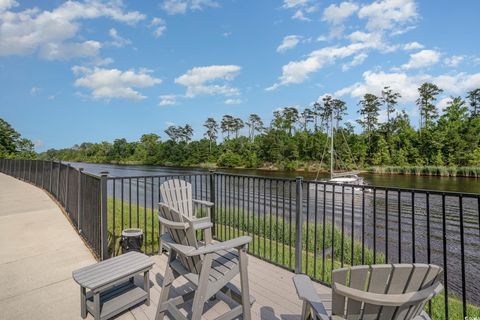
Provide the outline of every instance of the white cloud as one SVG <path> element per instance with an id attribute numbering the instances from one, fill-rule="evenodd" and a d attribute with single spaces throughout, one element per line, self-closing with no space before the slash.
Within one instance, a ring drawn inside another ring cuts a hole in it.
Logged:
<path id="1" fill-rule="evenodd" d="M 211 0 L 164 0 L 161 7 L 165 11 L 170 15 L 183 14 L 190 10 L 192 11 L 201 10 L 206 7 L 218 7 L 219 3 L 215 1 Z"/>
<path id="2" fill-rule="evenodd" d="M 297 46 L 301 39 L 301 36 L 295 35 L 284 36 L 282 43 L 278 46 L 276 51 L 279 52 L 283 52 L 287 50 L 295 48 Z"/>
<path id="3" fill-rule="evenodd" d="M 159 103 L 159 106 L 167 106 L 176 105 L 177 103 L 176 98 L 178 97 L 175 95 L 161 95 L 159 98 L 161 99 Z"/>
<path id="4" fill-rule="evenodd" d="M 403 48 L 403 49 L 407 51 L 410 50 L 423 49 L 424 47 L 423 45 L 418 42 L 414 41 L 416 42 L 411 42 L 404 45 Z"/>
<path id="5" fill-rule="evenodd" d="M 165 22 L 163 19 L 156 17 L 154 18 L 153 18 L 149 26 L 155 29 L 153 33 L 156 38 L 160 37 L 164 33 L 167 27 Z"/>
<path id="6" fill-rule="evenodd" d="M 322 20 L 335 25 L 343 22 L 347 18 L 357 11 L 359 8 L 357 4 L 350 2 L 343 2 L 339 5 L 332 4 L 325 9 L 323 13 Z"/>
<path id="7" fill-rule="evenodd" d="M 291 18 L 297 20 L 306 21 L 310 21 L 312 20 L 305 15 L 305 14 L 310 13 L 312 13 L 318 10 L 318 6 L 315 0 L 284 0 L 283 3 L 282 8 L 287 9 L 291 9 L 295 10 L 295 12 L 292 16 Z"/>
<path id="8" fill-rule="evenodd" d="M 355 66 L 357 66 L 363 63 L 364 61 L 368 56 L 369 55 L 365 53 L 361 53 L 357 55 L 348 63 L 346 63 L 342 65 L 342 71 L 346 71 Z"/>
<path id="9" fill-rule="evenodd" d="M 466 57 L 459 55 L 453 55 L 455 56 L 447 57 L 443 60 L 444 64 L 445 64 L 450 67 L 455 67 L 459 65 L 464 59 Z"/>
<path id="10" fill-rule="evenodd" d="M 402 65 L 402 68 L 407 69 L 423 68 L 426 67 L 436 64 L 440 59 L 440 54 L 438 51 L 426 49 L 410 55 L 410 59 L 407 64 Z"/>
<path id="11" fill-rule="evenodd" d="M 98 68 L 100 67 L 91 68 L 79 66 L 75 66 L 71 69 L 77 77 L 74 83 L 76 87 L 83 87 L 91 90 L 91 97 L 95 99 L 108 99 L 116 98 L 134 100 L 141 100 L 147 98 L 143 95 L 133 88 L 141 88 L 150 87 L 161 83 L 160 79 L 152 77 L 149 70 L 145 69 L 140 69 L 139 71 L 131 70 L 123 71 L 115 69 Z"/>
<path id="12" fill-rule="evenodd" d="M 31 96 L 32 95 L 35 95 L 39 93 L 41 90 L 42 89 L 36 86 L 33 86 L 30 91 Z"/>
<path id="13" fill-rule="evenodd" d="M 376 46 L 376 43 L 361 42 L 353 43 L 346 46 L 337 47 L 335 46 L 327 47 L 311 52 L 306 59 L 296 61 L 292 61 L 282 67 L 282 74 L 279 78 L 279 82 L 266 89 L 268 91 L 274 90 L 280 86 L 297 83 L 301 83 L 307 79 L 310 74 L 318 71 L 327 65 L 335 63 L 336 60 L 346 58 L 362 51 Z"/>
<path id="14" fill-rule="evenodd" d="M 418 87 L 425 82 L 432 82 L 445 91 L 444 94 L 452 94 L 459 95 L 475 88 L 480 87 L 480 73 L 473 74 L 461 73 L 450 75 L 448 74 L 435 76 L 426 74 L 407 75 L 405 72 L 398 72 L 386 73 L 382 71 L 378 72 L 370 71 L 363 72 L 363 81 L 354 84 L 337 91 L 335 94 L 339 96 L 349 95 L 355 98 L 360 98 L 366 93 L 370 93 L 380 95 L 382 89 L 386 86 L 390 86 L 395 91 L 401 93 L 402 97 L 400 101 L 412 103 L 418 98 Z"/>
<path id="15" fill-rule="evenodd" d="M 56 96 L 54 95 L 50 95 L 50 97 L 49 95 L 47 99 L 50 100 L 55 100 L 56 98 Z"/>
<path id="16" fill-rule="evenodd" d="M 112 39 L 113 40 L 109 42 L 109 44 L 115 47 L 123 47 L 123 46 L 131 44 L 131 41 L 128 39 L 124 38 L 119 35 L 117 30 L 115 28 L 111 28 L 109 31 L 109 34 Z"/>
<path id="17" fill-rule="evenodd" d="M 79 32 L 81 20 L 105 17 L 128 24 L 134 24 L 146 17 L 137 11 L 125 12 L 121 1 L 114 1 L 102 2 L 98 0 L 92 0 L 85 2 L 67 1 L 51 11 L 42 11 L 36 7 L 17 12 L 7 10 L 16 2 L 3 0 L 0 12 L 0 56 L 38 54 L 42 57 L 48 59 L 67 59 L 75 57 L 95 56 L 102 45 L 98 42 L 91 40 L 80 42 L 75 40 Z"/>
<path id="18" fill-rule="evenodd" d="M 175 83 L 185 86 L 187 88 L 186 95 L 188 97 L 192 97 L 203 94 L 210 95 L 219 94 L 229 96 L 240 94 L 238 88 L 230 87 L 225 84 L 222 85 L 214 83 L 220 81 L 229 81 L 233 80 L 241 69 L 241 66 L 231 65 L 211 65 L 213 66 L 196 67 L 189 70 L 184 74 L 175 79 Z"/>
<path id="19" fill-rule="evenodd" d="M 15 7 L 19 5 L 19 3 L 17 1 L 13 0 L 0 0 L 0 12 L 2 12 L 13 7 Z"/>
<path id="20" fill-rule="evenodd" d="M 223 102 L 228 105 L 233 105 L 240 104 L 243 102 L 239 99 L 233 99 L 229 98 L 231 99 L 227 99 Z"/>
<path id="21" fill-rule="evenodd" d="M 416 4 L 414 0 L 384 0 L 380 1 L 375 1 L 370 4 L 362 6 L 358 13 L 359 18 L 367 20 L 366 28 L 371 31 L 382 30 L 397 30 L 406 24 L 416 21 L 418 16 Z"/>

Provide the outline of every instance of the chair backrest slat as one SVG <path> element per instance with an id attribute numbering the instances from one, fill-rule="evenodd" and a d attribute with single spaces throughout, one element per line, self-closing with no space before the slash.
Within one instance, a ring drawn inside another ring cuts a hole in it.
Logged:
<path id="1" fill-rule="evenodd" d="M 343 316 L 345 311 L 345 297 L 342 296 L 334 292 L 332 294 L 332 313 L 336 315 L 340 315 Z M 346 285 L 347 281 L 347 279 L 348 269 L 338 269 L 340 270 L 335 270 L 332 274 L 332 282 L 339 283 L 345 285 Z"/>
<path id="2" fill-rule="evenodd" d="M 184 180 L 178 179 L 169 179 L 160 185 L 160 191 L 161 197 L 163 202 L 172 208 L 178 211 L 186 217 L 190 218 L 194 215 L 193 208 L 192 184 Z"/>
<path id="3" fill-rule="evenodd" d="M 350 269 L 350 283 L 349 287 L 360 290 L 366 291 L 367 287 L 369 273 L 370 267 L 368 266 L 355 266 Z M 347 306 L 346 318 L 350 320 L 356 319 L 360 319 L 361 315 L 362 307 L 362 302 L 353 300 L 349 300 Z"/>
<path id="4" fill-rule="evenodd" d="M 175 243 L 187 246 L 198 248 L 198 246 L 193 228 L 180 229 L 176 228 L 171 228 L 167 225 L 164 225 L 165 230 L 170 236 Z M 171 208 L 167 204 L 159 203 L 159 215 L 163 218 L 170 221 L 175 222 L 184 222 L 182 214 L 175 209 Z M 188 257 L 181 254 L 177 252 L 177 255 L 181 262 L 184 267 L 191 272 L 198 274 L 201 268 L 201 258 L 197 256 L 192 257 Z"/>

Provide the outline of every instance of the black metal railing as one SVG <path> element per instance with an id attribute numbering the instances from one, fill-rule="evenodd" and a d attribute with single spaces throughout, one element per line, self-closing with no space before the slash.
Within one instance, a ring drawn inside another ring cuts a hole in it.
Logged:
<path id="1" fill-rule="evenodd" d="M 46 190 L 59 204 L 67 215 L 70 221 L 92 250 L 98 260 L 107 257 L 105 249 L 106 245 L 102 238 L 102 211 L 101 202 L 102 196 L 101 192 L 102 178 L 92 174 L 82 172 L 82 169 L 77 169 L 66 164 L 60 162 L 37 160 L 0 159 L 0 172 L 7 174 Z"/>
<path id="2" fill-rule="evenodd" d="M 139 227 L 144 231 L 143 252 L 157 254 L 160 228 L 156 215 L 156 210 L 160 197 L 159 187 L 164 181 L 174 178 L 183 179 L 192 183 L 194 198 L 215 202 L 212 215 L 214 237 L 221 241 L 244 235 L 252 236 L 249 253 L 264 260 L 297 273 L 305 273 L 323 284 L 331 285 L 331 270 L 344 266 L 385 263 L 433 263 L 443 267 L 444 293 L 426 307 L 434 319 L 450 319 L 480 316 L 480 204 L 480 194 L 474 194 L 426 190 L 369 186 L 355 187 L 324 182 L 303 180 L 227 174 L 215 172 L 181 175 L 110 177 L 105 173 L 100 177 L 76 171 L 64 164 L 24 160 L 3 160 L 0 167 L 2 171 L 44 187 L 57 198 L 68 211 L 73 224 L 81 226 L 83 236 L 99 256 L 104 258 L 120 254 L 120 239 L 122 228 Z"/>

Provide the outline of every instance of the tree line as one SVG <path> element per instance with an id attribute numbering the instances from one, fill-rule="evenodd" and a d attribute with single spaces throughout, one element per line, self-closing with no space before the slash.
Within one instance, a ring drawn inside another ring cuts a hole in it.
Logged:
<path id="1" fill-rule="evenodd" d="M 337 166 L 347 169 L 374 166 L 480 166 L 480 88 L 471 91 L 464 97 L 452 97 L 444 109 L 440 111 L 436 102 L 443 89 L 431 83 L 424 83 L 418 89 L 416 104 L 419 116 L 419 125 L 413 125 L 407 112 L 400 105 L 401 94 L 386 86 L 378 96 L 367 92 L 358 103 L 358 123 L 362 130 L 357 134 L 352 123 L 343 121 L 348 107 L 344 101 L 328 95 L 301 110 L 295 107 L 286 107 L 274 111 L 272 120 L 267 124 L 256 114 L 251 114 L 246 120 L 227 114 L 220 119 L 208 118 L 204 124 L 203 139 L 192 141 L 194 130 L 189 124 L 182 126 L 170 126 L 164 131 L 169 138 L 163 142 L 157 133 L 144 134 L 139 141 L 128 141 L 123 138 L 111 142 L 85 143 L 61 150 L 51 149 L 41 154 L 40 158 L 103 163 L 133 163 L 188 166 L 205 164 L 229 167 L 275 167 L 281 169 L 292 170 L 317 164 L 330 154 L 326 147 L 328 136 L 334 132 L 335 157 Z"/>
<path id="2" fill-rule="evenodd" d="M 20 133 L 15 130 L 8 122 L 0 118 L 0 158 L 12 158 L 29 159 L 35 157 L 34 146 L 33 142 L 28 139 L 22 137 Z"/>

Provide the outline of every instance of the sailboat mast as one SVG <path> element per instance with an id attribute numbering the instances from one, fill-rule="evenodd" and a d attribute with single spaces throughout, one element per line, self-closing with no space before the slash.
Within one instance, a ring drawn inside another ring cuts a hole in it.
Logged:
<path id="1" fill-rule="evenodd" d="M 331 110 L 331 126 L 330 124 L 331 130 L 331 142 L 330 153 L 331 157 L 330 162 L 330 178 L 333 179 L 334 161 L 334 154 L 333 156 L 334 148 L 334 138 L 333 119 L 333 110 Z"/>

